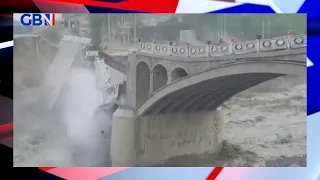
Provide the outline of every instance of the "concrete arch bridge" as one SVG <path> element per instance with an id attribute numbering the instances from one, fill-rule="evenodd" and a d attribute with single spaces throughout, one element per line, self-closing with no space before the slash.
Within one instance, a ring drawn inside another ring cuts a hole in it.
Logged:
<path id="1" fill-rule="evenodd" d="M 111 142 L 111 157 L 113 166 L 148 166 L 165 164 L 181 166 L 187 165 L 176 159 L 185 159 L 196 156 L 208 156 L 212 159 L 221 152 L 223 136 L 222 131 L 223 119 L 216 109 L 222 104 L 233 96 L 240 92 L 265 81 L 287 74 L 294 74 L 305 76 L 306 66 L 306 35 L 296 35 L 291 37 L 284 37 L 223 44 L 208 44 L 198 45 L 149 42 L 139 42 L 137 50 L 129 55 L 126 65 L 115 61 L 117 58 L 102 53 L 98 54 L 104 57 L 104 63 L 118 71 L 126 75 L 126 80 L 121 89 L 125 89 L 122 95 L 125 100 L 113 115 L 113 120 Z M 65 81 L 63 77 L 65 77 L 77 58 L 84 45 L 77 41 L 63 40 L 54 54 L 46 75 L 50 87 L 54 87 L 50 102 L 54 104 Z M 14 36 L 15 42 L 24 44 L 24 37 Z M 35 50 L 31 59 L 37 59 L 38 54 Z M 30 38 L 39 39 L 38 35 Z M 56 72 L 60 72 L 58 77 Z"/>
<path id="2" fill-rule="evenodd" d="M 173 159 L 196 154 L 200 155 L 207 154 L 214 156 L 220 152 L 222 145 L 222 119 L 216 109 L 226 101 L 237 94 L 260 83 L 285 75 L 293 74 L 305 76 L 306 70 L 306 35 L 297 35 L 290 37 L 285 36 L 274 38 L 223 44 L 208 44 L 200 45 L 184 44 L 174 45 L 170 42 L 163 44 L 155 42 L 139 42 L 138 50 L 129 55 L 127 62 L 125 108 L 119 107 L 114 114 L 114 120 L 111 144 L 113 166 L 142 165 L 151 165 L 165 163 Z M 184 164 L 175 164 L 180 166 Z"/>

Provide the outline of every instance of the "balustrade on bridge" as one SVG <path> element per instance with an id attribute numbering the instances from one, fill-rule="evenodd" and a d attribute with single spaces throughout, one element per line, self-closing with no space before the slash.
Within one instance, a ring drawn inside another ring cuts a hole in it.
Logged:
<path id="1" fill-rule="evenodd" d="M 218 56 L 235 54 L 258 53 L 268 52 L 273 51 L 294 49 L 306 47 L 306 34 L 301 35 L 276 37 L 269 39 L 261 39 L 239 42 L 234 42 L 219 44 L 213 44 L 209 41 L 205 44 L 200 45 L 184 44 L 179 44 L 171 42 L 163 43 L 158 43 L 157 41 L 147 42 L 142 42 L 140 39 L 137 48 L 140 52 L 146 53 L 150 53 L 154 54 L 171 56 L 182 57 L 211 57 Z"/>

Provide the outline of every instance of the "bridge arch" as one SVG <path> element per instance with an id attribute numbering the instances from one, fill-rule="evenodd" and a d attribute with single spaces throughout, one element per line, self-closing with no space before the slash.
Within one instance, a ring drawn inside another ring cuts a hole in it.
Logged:
<path id="1" fill-rule="evenodd" d="M 306 65 L 304 61 L 299 62 L 295 61 L 289 61 L 285 62 L 281 61 L 261 61 L 255 60 L 257 61 L 245 61 L 219 65 L 202 72 L 195 74 L 191 76 L 187 76 L 163 87 L 156 92 L 146 101 L 137 108 L 138 115 L 154 115 L 176 113 L 185 113 L 216 109 L 216 108 L 235 95 L 247 89 L 265 81 L 279 77 L 288 74 L 305 75 L 306 69 Z"/>
<path id="2" fill-rule="evenodd" d="M 155 65 L 152 71 L 153 77 L 152 76 L 153 80 L 153 92 L 156 91 L 167 84 L 168 80 L 168 73 L 166 68 L 164 68 L 166 67 L 160 64 L 156 64 L 158 65 Z"/>
<path id="3" fill-rule="evenodd" d="M 148 66 L 151 72 L 152 67 L 151 63 L 146 57 L 145 59 L 141 59 L 136 63 L 139 64 L 141 62 L 143 62 L 148 65 Z"/>
<path id="4" fill-rule="evenodd" d="M 172 82 L 179 79 L 184 77 L 187 76 L 188 76 L 188 74 L 186 70 L 180 67 L 178 67 L 174 69 L 171 73 L 171 82 Z"/>
<path id="5" fill-rule="evenodd" d="M 143 61 L 142 61 L 138 63 L 137 68 L 137 78 L 136 76 L 137 81 L 136 90 L 137 95 L 136 99 L 138 105 L 139 104 L 147 100 L 150 88 L 150 69 L 148 65 L 148 64 Z"/>

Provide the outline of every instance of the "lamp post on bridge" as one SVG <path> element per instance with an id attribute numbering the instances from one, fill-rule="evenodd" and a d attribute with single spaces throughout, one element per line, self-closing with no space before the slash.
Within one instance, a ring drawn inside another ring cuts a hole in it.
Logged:
<path id="1" fill-rule="evenodd" d="M 210 56 L 210 49 L 211 41 L 210 40 L 206 42 L 207 46 L 207 54 L 209 58 Z"/>
<path id="2" fill-rule="evenodd" d="M 137 37 L 136 36 L 137 20 L 136 14 L 134 14 L 134 46 L 136 46 Z"/>

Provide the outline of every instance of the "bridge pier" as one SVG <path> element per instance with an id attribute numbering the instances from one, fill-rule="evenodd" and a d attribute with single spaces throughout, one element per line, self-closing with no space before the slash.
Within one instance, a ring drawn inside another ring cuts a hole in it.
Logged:
<path id="1" fill-rule="evenodd" d="M 135 165 L 136 155 L 136 123 L 138 118 L 135 114 L 134 110 L 126 109 L 120 107 L 114 112 L 113 116 L 112 129 L 111 139 L 110 154 L 113 167 L 129 167 Z"/>
<path id="2" fill-rule="evenodd" d="M 137 117 L 135 110 L 125 109 L 119 107 L 113 115 L 112 133 L 111 140 L 111 154 L 112 166 L 124 167 L 139 166 L 188 166 L 206 163 L 211 163 L 220 152 L 222 148 L 222 132 L 223 120 L 219 111 L 207 112 L 192 114 L 167 115 L 159 116 L 151 116 Z"/>
<path id="3" fill-rule="evenodd" d="M 139 118 L 137 137 L 137 154 L 136 165 L 141 166 L 200 166 L 209 163 L 213 163 L 214 159 L 219 155 L 223 144 L 222 130 L 223 126 L 223 119 L 219 111 L 212 111 L 210 112 L 205 112 L 189 114 L 179 114 L 155 116 L 143 116 Z"/>

